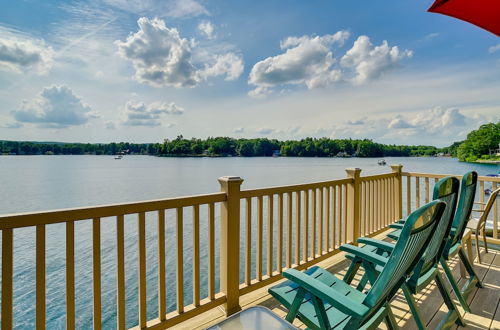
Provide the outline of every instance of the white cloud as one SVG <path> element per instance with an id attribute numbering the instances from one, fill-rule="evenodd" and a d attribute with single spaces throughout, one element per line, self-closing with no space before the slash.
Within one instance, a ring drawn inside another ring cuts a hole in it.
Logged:
<path id="1" fill-rule="evenodd" d="M 258 133 L 262 135 L 268 135 L 277 131 L 274 130 L 276 129 L 265 127 L 258 129 L 257 132 Z"/>
<path id="2" fill-rule="evenodd" d="M 49 46 L 47 46 L 43 40 L 38 40 L 14 31 L 3 28 L 0 28 L 0 70 L 5 70 L 19 73 L 32 71 L 40 75 L 46 74 L 52 66 L 54 54 L 53 49 Z"/>
<path id="3" fill-rule="evenodd" d="M 162 125 L 162 117 L 167 114 L 179 115 L 184 113 L 184 109 L 179 107 L 175 103 L 155 102 L 147 105 L 143 102 L 128 101 L 125 106 L 125 112 L 124 110 L 125 119 L 123 120 L 123 124 L 129 126 L 158 126 Z"/>
<path id="4" fill-rule="evenodd" d="M 24 101 L 20 108 L 13 112 L 14 117 L 18 122 L 35 124 L 40 127 L 51 128 L 59 128 L 82 125 L 87 123 L 89 119 L 97 117 L 97 113 L 93 111 L 87 104 L 83 103 L 82 99 L 74 94 L 71 89 L 64 85 L 62 86 L 52 86 L 44 88 L 40 94 L 31 102 Z"/>
<path id="5" fill-rule="evenodd" d="M 413 128 L 414 126 L 409 123 L 405 120 L 399 115 L 398 115 L 393 119 L 391 120 L 387 127 L 391 129 L 396 129 Z"/>
<path id="6" fill-rule="evenodd" d="M 366 120 L 366 118 L 360 118 L 362 119 L 352 120 L 348 120 L 347 123 L 349 125 L 364 125 Z"/>
<path id="7" fill-rule="evenodd" d="M 188 40 L 180 37 L 179 32 L 174 28 L 168 28 L 163 20 L 157 19 L 150 19 L 143 17 L 138 20 L 139 31 L 134 34 L 129 35 L 125 42 L 115 41 L 118 46 L 120 55 L 132 61 L 133 65 L 136 70 L 136 78 L 139 82 L 149 84 L 156 87 L 164 86 L 185 87 L 191 87 L 197 84 L 196 75 L 196 70 L 191 61 L 191 49 Z"/>
<path id="8" fill-rule="evenodd" d="M 209 21 L 201 21 L 197 28 L 200 32 L 206 37 L 209 39 L 214 39 L 215 37 L 214 31 L 215 29 L 213 24 Z"/>
<path id="9" fill-rule="evenodd" d="M 354 70 L 354 76 L 351 81 L 356 84 L 363 84 L 379 77 L 385 72 L 390 70 L 397 66 L 401 60 L 412 57 L 413 53 L 409 49 L 401 52 L 397 46 L 389 47 L 387 41 L 383 41 L 381 45 L 375 47 L 367 36 L 359 36 L 351 49 L 347 51 L 340 61 L 341 65 L 345 68 L 350 68 Z"/>
<path id="10" fill-rule="evenodd" d="M 204 63 L 204 68 L 198 69 L 193 63 L 193 54 L 192 45 L 197 45 L 180 36 L 178 30 L 174 28 L 168 28 L 163 20 L 143 18 L 138 19 L 139 31 L 134 34 L 129 35 L 126 41 L 116 41 L 121 56 L 132 61 L 136 72 L 135 76 L 138 81 L 156 87 L 169 86 L 178 87 L 192 87 L 212 76 L 226 75 L 226 80 L 233 80 L 240 76 L 244 68 L 242 58 L 232 53 L 212 55 L 208 63 Z"/>
<path id="11" fill-rule="evenodd" d="M 233 132 L 237 134 L 241 134 L 245 132 L 245 129 L 242 127 L 238 127 L 234 129 Z"/>
<path id="12" fill-rule="evenodd" d="M 286 49 L 285 53 L 273 57 L 269 57 L 255 64 L 252 69 L 249 76 L 249 83 L 258 87 L 253 91 L 249 95 L 262 95 L 259 91 L 263 91 L 267 88 L 283 84 L 305 84 L 309 89 L 324 86 L 341 79 L 341 75 L 340 71 L 331 69 L 335 61 L 331 49 L 334 44 L 342 45 L 349 35 L 348 31 L 340 31 L 332 35 L 328 35 L 311 37 L 307 36 L 297 37 L 290 37 L 282 41 L 280 45 L 282 49 Z"/>
<path id="13" fill-rule="evenodd" d="M 175 17 L 193 16 L 206 15 L 210 15 L 207 9 L 197 1 L 191 0 L 172 0 L 168 5 L 169 9 L 168 12 L 168 16 Z"/>
<path id="14" fill-rule="evenodd" d="M 489 47 L 489 53 L 492 54 L 498 51 L 500 51 L 500 43 L 494 46 Z"/>
<path id="15" fill-rule="evenodd" d="M 233 53 L 227 53 L 222 55 L 215 55 L 214 58 L 215 62 L 211 65 L 206 64 L 204 69 L 198 72 L 200 79 L 206 79 L 212 76 L 220 76 L 224 75 L 226 76 L 225 80 L 235 80 L 243 73 L 244 67 L 243 61 L 240 57 Z"/>
<path id="16" fill-rule="evenodd" d="M 397 46 L 389 47 L 387 41 L 375 47 L 367 36 L 360 36 L 354 43 L 353 47 L 338 61 L 334 56 L 332 50 L 333 45 L 343 45 L 350 34 L 346 31 L 340 31 L 332 35 L 316 36 L 288 37 L 280 43 L 281 49 L 286 49 L 285 53 L 273 57 L 269 57 L 255 64 L 250 73 L 248 83 L 258 87 L 248 93 L 250 96 L 261 97 L 271 92 L 273 87 L 286 84 L 305 85 L 309 89 L 327 86 L 342 81 L 347 81 L 357 85 L 363 84 L 378 78 L 384 73 L 398 66 L 402 59 L 412 57 L 412 51 L 406 50 L 401 52 Z"/>
<path id="17" fill-rule="evenodd" d="M 18 122 L 25 123 L 33 123 L 40 127 L 55 128 L 61 128 L 70 126 L 74 126 L 86 124 L 90 118 L 97 118 L 97 113 L 92 111 L 91 107 L 84 103 L 81 98 L 75 95 L 71 89 L 64 85 L 62 86 L 52 86 L 44 88 L 40 94 L 35 99 L 30 102 L 24 101 L 19 110 L 13 112 L 14 117 Z"/>
<path id="18" fill-rule="evenodd" d="M 157 15 L 160 13 L 167 16 L 174 17 L 192 17 L 202 15 L 210 15 L 207 9 L 197 1 L 193 0 L 164 0 L 160 1 L 150 0 L 103 0 L 103 2 L 110 6 L 132 13 L 140 15 L 148 14 L 151 15 Z"/>
<path id="19" fill-rule="evenodd" d="M 105 128 L 111 130 L 112 130 L 116 129 L 116 125 L 115 123 L 111 121 L 107 121 L 105 124 Z"/>

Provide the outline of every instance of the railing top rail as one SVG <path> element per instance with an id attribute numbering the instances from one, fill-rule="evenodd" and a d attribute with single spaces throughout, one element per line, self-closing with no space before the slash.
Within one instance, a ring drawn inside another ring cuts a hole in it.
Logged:
<path id="1" fill-rule="evenodd" d="M 223 202 L 227 198 L 224 192 L 207 194 L 145 201 L 128 203 L 123 203 L 106 205 L 89 207 L 66 209 L 37 212 L 0 215 L 0 230 L 11 228 L 16 228 L 32 226 L 43 224 L 50 224 L 81 220 L 87 219 L 108 217 L 167 209 L 212 203 Z"/>
<path id="2" fill-rule="evenodd" d="M 429 178 L 441 178 L 449 176 L 455 177 L 459 179 L 463 176 L 462 175 L 448 174 L 434 174 L 428 173 L 408 172 L 402 172 L 402 176 L 418 177 Z M 495 182 L 500 182 L 500 177 L 480 176 L 478 176 L 478 180 L 480 181 Z"/>
<path id="3" fill-rule="evenodd" d="M 243 198 L 255 197 L 293 192 L 319 188 L 334 186 L 351 183 L 354 179 L 349 178 L 343 179 L 309 183 L 292 185 L 272 187 L 243 190 L 240 193 L 240 197 Z"/>
<path id="4" fill-rule="evenodd" d="M 362 181 L 377 181 L 375 180 L 390 178 L 399 176 L 398 175 L 398 173 L 386 173 L 382 174 L 367 176 L 363 176 L 359 178 Z"/>

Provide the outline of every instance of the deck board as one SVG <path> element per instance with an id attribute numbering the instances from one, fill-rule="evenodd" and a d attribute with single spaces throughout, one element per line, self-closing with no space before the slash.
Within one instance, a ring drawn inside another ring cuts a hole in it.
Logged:
<path id="1" fill-rule="evenodd" d="M 472 311 L 471 313 L 465 313 L 452 293 L 452 296 L 467 324 L 464 329 L 500 329 L 500 251 L 491 249 L 487 255 L 482 251 L 483 264 L 474 263 L 474 267 L 485 287 L 481 289 L 474 289 L 468 298 Z M 417 303 L 428 328 L 434 328 L 444 316 L 447 310 L 435 285 L 431 285 L 423 293 L 416 296 Z M 267 292 L 268 286 L 240 297 L 240 303 L 243 309 L 258 305 L 267 307 L 283 318 L 287 311 L 274 299 Z M 175 329 L 202 329 L 222 321 L 225 317 L 221 308 L 216 308 L 191 319 L 176 326 Z M 401 290 L 391 303 L 392 308 L 399 326 L 404 329 L 417 329 L 414 322 Z M 341 277 L 345 274 L 349 264 L 341 253 L 318 264 Z M 458 257 L 449 263 L 453 273 L 459 281 L 459 285 L 463 285 L 465 279 L 460 278 Z M 295 320 L 294 324 L 301 328 L 306 328 L 300 321 Z M 444 281 L 449 291 L 452 291 L 446 279 Z M 381 324 L 380 329 L 386 329 L 385 324 Z M 357 276 L 353 283 L 357 282 L 361 276 Z"/>

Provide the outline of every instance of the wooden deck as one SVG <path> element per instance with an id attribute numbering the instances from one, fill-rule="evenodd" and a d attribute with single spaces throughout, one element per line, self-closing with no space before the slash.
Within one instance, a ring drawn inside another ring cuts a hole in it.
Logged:
<path id="1" fill-rule="evenodd" d="M 475 263 L 474 266 L 478 276 L 483 280 L 484 289 L 474 289 L 467 299 L 471 307 L 472 313 L 465 313 L 455 298 L 455 301 L 467 324 L 466 329 L 500 329 L 500 251 L 489 248 L 488 255 L 481 249 L 482 264 Z M 435 328 L 447 310 L 435 285 L 432 285 L 421 294 L 417 296 L 417 302 L 422 315 L 429 329 Z M 257 305 L 265 306 L 281 316 L 285 316 L 286 310 L 274 299 L 267 293 L 268 286 L 241 297 L 240 301 L 243 309 Z M 225 318 L 222 309 L 216 308 L 180 324 L 174 329 L 203 329 L 219 322 Z M 391 303 L 392 308 L 399 326 L 403 329 L 417 329 L 417 328 L 401 291 Z M 318 264 L 328 269 L 333 273 L 343 276 L 349 264 L 344 257 L 343 252 Z M 460 277 L 458 257 L 451 264 L 456 279 Z M 296 320 L 294 324 L 301 328 L 306 328 L 300 321 Z M 463 283 L 464 279 L 460 278 L 459 284 Z M 385 324 L 381 324 L 381 329 L 385 329 Z"/>

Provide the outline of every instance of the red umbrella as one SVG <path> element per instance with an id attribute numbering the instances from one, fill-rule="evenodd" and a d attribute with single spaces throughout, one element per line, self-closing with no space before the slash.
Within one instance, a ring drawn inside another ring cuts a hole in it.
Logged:
<path id="1" fill-rule="evenodd" d="M 489 31 L 500 37 L 500 0 L 436 0 L 428 10 L 430 12 L 438 13 L 454 17 L 466 21 Z"/>

